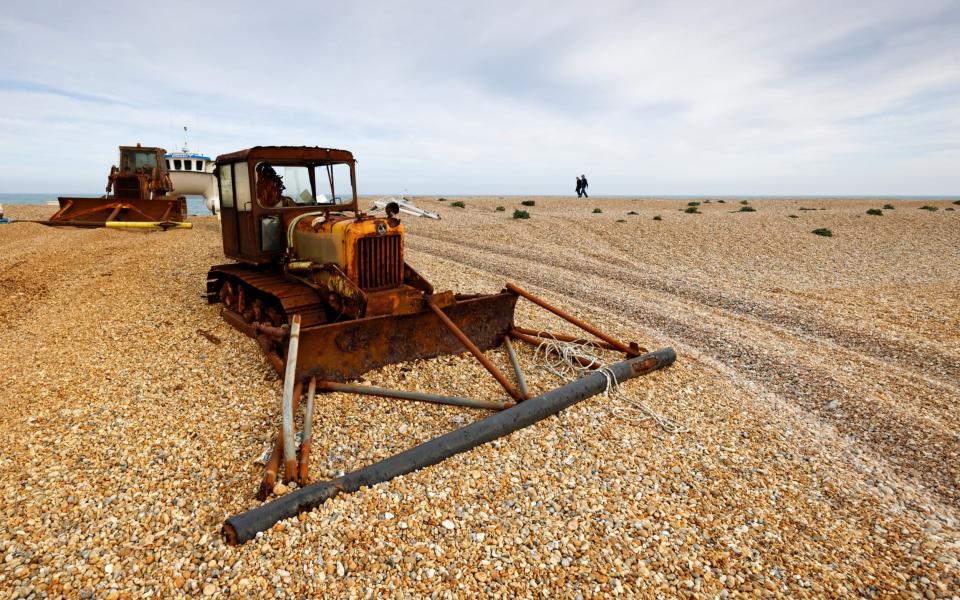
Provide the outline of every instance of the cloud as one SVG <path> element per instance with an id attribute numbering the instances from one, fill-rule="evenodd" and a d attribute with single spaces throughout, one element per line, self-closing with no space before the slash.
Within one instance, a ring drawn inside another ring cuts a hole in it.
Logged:
<path id="1" fill-rule="evenodd" d="M 954 160 L 960 147 L 960 46 L 956 36 L 960 6 L 953 2 L 625 2 L 360 3 L 348 6 L 301 2 L 265 6 L 261 3 L 67 4 L 44 2 L 6 6 L 0 24 L 7 60 L 0 68 L 0 185 L 2 191 L 98 191 L 120 143 L 175 146 L 188 124 L 192 146 L 214 155 L 258 144 L 303 144 L 350 148 L 359 159 L 361 193 L 569 193 L 571 175 L 586 171 L 596 194 L 957 193 Z"/>

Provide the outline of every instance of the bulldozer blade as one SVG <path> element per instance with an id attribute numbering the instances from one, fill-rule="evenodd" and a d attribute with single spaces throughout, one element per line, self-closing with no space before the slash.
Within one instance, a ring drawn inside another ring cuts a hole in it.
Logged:
<path id="1" fill-rule="evenodd" d="M 185 197 L 165 197 L 150 199 L 136 199 L 108 197 L 90 198 L 58 198 L 61 207 L 49 220 L 41 223 L 52 225 L 60 225 L 84 227 L 102 227 L 108 222 L 128 221 L 145 222 L 183 222 L 187 213 Z"/>
<path id="2" fill-rule="evenodd" d="M 390 364 L 466 352 L 468 350 L 432 311 L 424 311 L 396 316 L 388 315 L 306 327 L 301 330 L 296 375 L 297 381 L 305 381 L 313 376 L 320 380 L 344 382 L 360 378 L 365 372 Z M 454 303 L 441 309 L 455 323 L 480 350 L 488 350 L 500 345 L 512 326 L 515 306 L 518 295 L 508 290 L 497 294 L 456 298 Z"/>

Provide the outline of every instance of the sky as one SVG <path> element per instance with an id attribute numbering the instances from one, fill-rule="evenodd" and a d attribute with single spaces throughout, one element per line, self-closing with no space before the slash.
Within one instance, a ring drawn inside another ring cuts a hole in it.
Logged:
<path id="1" fill-rule="evenodd" d="M 140 143 L 176 150 L 187 126 L 190 149 L 214 156 L 256 145 L 306 145 L 349 149 L 358 160 L 358 191 L 362 194 L 573 194 L 575 175 L 587 174 L 592 195 L 956 195 L 960 186 L 960 1 L 654 1 L 316 2 L 52 2 L 3 2 L 0 16 L 0 192 L 101 192 L 120 145 Z"/>

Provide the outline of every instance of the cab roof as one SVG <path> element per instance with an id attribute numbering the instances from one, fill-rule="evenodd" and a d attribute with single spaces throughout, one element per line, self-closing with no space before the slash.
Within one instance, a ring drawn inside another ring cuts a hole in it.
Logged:
<path id="1" fill-rule="evenodd" d="M 220 155 L 216 159 L 216 163 L 243 161 L 254 159 L 277 161 L 292 160 L 296 161 L 313 162 L 354 163 L 354 159 L 352 153 L 346 150 L 316 147 L 298 146 L 256 146 L 247 149 Z"/>

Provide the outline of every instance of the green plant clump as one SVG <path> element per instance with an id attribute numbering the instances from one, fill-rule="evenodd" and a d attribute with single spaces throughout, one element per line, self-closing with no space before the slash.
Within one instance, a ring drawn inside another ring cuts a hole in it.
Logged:
<path id="1" fill-rule="evenodd" d="M 690 214 L 700 214 L 698 209 L 696 206 L 692 206 L 685 209 L 684 212 Z"/>
<path id="2" fill-rule="evenodd" d="M 791 214 L 787 216 L 789 217 L 787 218 L 795 219 L 799 218 L 798 215 Z"/>
<path id="3" fill-rule="evenodd" d="M 694 207 L 699 206 L 701 203 L 697 201 L 690 201 L 692 202 L 688 202 L 687 206 Z"/>
<path id="4" fill-rule="evenodd" d="M 749 203 L 749 201 L 747 200 L 741 200 L 740 203 L 742 205 L 748 205 Z"/>
<path id="5" fill-rule="evenodd" d="M 504 206 L 498 206 L 495 208 L 495 212 L 503 212 L 506 210 Z"/>
<path id="6" fill-rule="evenodd" d="M 513 213 L 513 219 L 529 219 L 530 215 L 528 211 L 517 209 L 515 209 Z"/>
<path id="7" fill-rule="evenodd" d="M 926 210 L 932 212 L 938 210 L 937 207 L 926 205 L 923 206 L 919 208 L 922 210 Z"/>
<path id="8" fill-rule="evenodd" d="M 883 209 L 888 210 L 893 210 L 896 208 L 891 204 L 885 204 L 883 207 Z"/>
<path id="9" fill-rule="evenodd" d="M 826 228 L 819 228 L 812 231 L 813 234 L 825 237 L 832 237 L 833 235 L 831 230 Z"/>
<path id="10" fill-rule="evenodd" d="M 953 204 L 956 205 L 960 205 L 960 200 L 957 200 L 953 201 Z"/>
<path id="11" fill-rule="evenodd" d="M 437 201 L 442 202 L 446 202 L 447 200 L 445 197 L 441 197 L 437 199 L 439 200 Z"/>
<path id="12" fill-rule="evenodd" d="M 619 223 L 623 223 L 628 222 L 624 219 L 619 219 L 615 222 Z"/>
<path id="13" fill-rule="evenodd" d="M 659 215 L 657 215 L 653 217 L 653 220 L 658 221 L 662 221 L 662 217 Z"/>
<path id="14" fill-rule="evenodd" d="M 465 208 L 465 203 L 461 201 L 455 201 L 450 204 L 450 206 L 460 208 Z"/>
<path id="15" fill-rule="evenodd" d="M 602 213 L 602 210 L 599 208 L 594 208 L 592 212 L 593 213 L 595 214 Z"/>
<path id="16" fill-rule="evenodd" d="M 723 204 L 727 202 L 723 199 L 718 199 L 717 202 Z"/>
<path id="17" fill-rule="evenodd" d="M 635 211 L 630 211 L 626 214 L 629 215 L 638 215 L 639 213 Z"/>
<path id="18" fill-rule="evenodd" d="M 521 202 L 521 204 L 524 206 L 535 206 L 535 201 L 531 200 L 526 200 Z"/>
<path id="19" fill-rule="evenodd" d="M 883 213 L 881 209 L 877 209 L 873 208 L 871 209 L 867 209 L 866 214 L 874 216 L 883 216 Z"/>
<path id="20" fill-rule="evenodd" d="M 756 210 L 754 207 L 747 205 L 743 205 L 739 210 L 739 212 L 756 212 Z"/>

